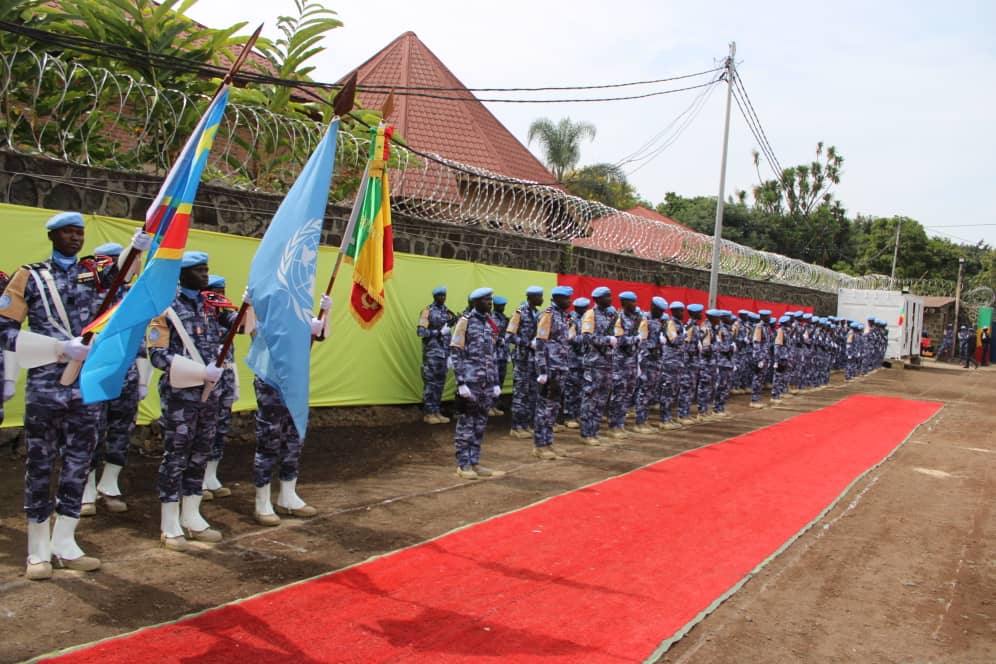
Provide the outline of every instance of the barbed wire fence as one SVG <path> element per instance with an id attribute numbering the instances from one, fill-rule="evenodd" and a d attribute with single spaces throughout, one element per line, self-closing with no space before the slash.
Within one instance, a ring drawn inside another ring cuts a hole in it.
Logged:
<path id="1" fill-rule="evenodd" d="M 148 174 L 164 174 L 205 107 L 208 98 L 154 87 L 129 75 L 79 63 L 58 55 L 18 49 L 0 55 L 0 149 L 23 154 L 47 155 L 70 163 Z M 680 226 L 620 211 L 603 204 L 576 197 L 555 186 L 511 178 L 429 153 L 412 151 L 395 144 L 391 165 L 394 208 L 419 218 L 455 224 L 469 224 L 557 242 L 635 256 L 701 270 L 710 270 L 713 238 Z M 205 177 L 238 189 L 284 194 L 325 132 L 325 125 L 311 118 L 274 113 L 266 107 L 234 101 L 229 105 L 214 144 Z M 846 288 L 905 290 L 924 295 L 954 295 L 953 283 L 934 280 L 893 280 L 883 275 L 854 276 L 722 239 L 720 269 L 722 274 L 827 292 Z M 338 132 L 336 179 L 358 178 L 370 146 L 363 133 Z M 356 188 L 333 186 L 342 203 L 348 203 Z"/>

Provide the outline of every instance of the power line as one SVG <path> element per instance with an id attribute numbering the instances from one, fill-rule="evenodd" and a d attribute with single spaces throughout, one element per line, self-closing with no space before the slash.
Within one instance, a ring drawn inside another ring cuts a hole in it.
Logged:
<path id="1" fill-rule="evenodd" d="M 606 89 L 666 83 L 703 76 L 714 72 L 714 69 L 653 80 L 585 86 L 549 86 L 534 88 L 452 88 L 424 86 L 359 85 L 357 91 L 385 92 L 393 91 L 395 95 L 468 102 L 511 103 L 584 103 L 637 100 L 706 87 L 708 83 L 627 96 L 591 98 L 539 99 L 478 98 L 471 95 L 437 95 L 430 92 L 471 92 L 475 91 L 508 92 L 568 91 Z M 107 57 L 137 66 L 162 68 L 219 79 L 228 73 L 226 68 L 185 58 L 148 52 L 126 46 L 40 30 L 15 23 L 0 21 L 0 30 L 24 36 L 44 45 L 74 50 L 97 57 Z M 341 84 L 283 79 L 260 72 L 254 72 L 243 69 L 234 78 L 235 82 L 277 85 L 303 91 L 310 88 L 333 91 L 342 88 Z"/>
<path id="2" fill-rule="evenodd" d="M 746 111 L 746 103 L 741 101 L 740 94 L 737 87 L 733 87 L 733 96 L 739 110 L 753 136 L 758 145 L 760 151 L 776 178 L 780 180 L 781 176 L 781 172 L 777 160 L 772 153 L 766 143 L 762 140 L 759 129 L 755 127 L 754 122 Z"/>
<path id="3" fill-rule="evenodd" d="M 775 164 L 778 168 L 778 173 L 779 177 L 783 170 L 776 156 L 762 125 L 746 89 L 738 70 L 734 69 L 734 83 L 745 100 L 752 116 L 753 117 L 765 145 L 772 158 L 774 158 Z"/>
<path id="4" fill-rule="evenodd" d="M 924 226 L 924 228 L 936 229 L 939 228 L 950 228 L 973 227 L 991 227 L 996 226 L 996 223 L 982 223 L 980 224 L 962 224 L 946 225 L 928 226 Z"/>

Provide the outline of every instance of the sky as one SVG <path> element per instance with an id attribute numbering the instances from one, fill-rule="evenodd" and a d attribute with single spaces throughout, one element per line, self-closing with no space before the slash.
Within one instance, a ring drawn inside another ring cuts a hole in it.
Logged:
<path id="1" fill-rule="evenodd" d="M 996 244 L 996 215 L 988 198 L 995 182 L 996 135 L 989 122 L 996 104 L 996 2 L 962 0 L 807 3 L 762 0 L 750 3 L 721 0 L 706 3 L 640 0 L 550 2 L 509 0 L 500 3 L 440 0 L 363 2 L 322 0 L 345 23 L 325 39 L 326 50 L 314 58 L 313 79 L 330 82 L 339 79 L 402 33 L 412 30 L 467 87 L 527 87 L 605 84 L 658 79 L 705 70 L 720 65 L 735 41 L 737 70 L 779 163 L 786 167 L 812 161 L 818 141 L 835 146 L 845 159 L 841 183 L 833 190 L 850 215 L 907 216 L 924 224 L 928 233 L 960 242 Z M 582 145 L 580 166 L 602 162 L 617 163 L 657 136 L 693 103 L 698 90 L 640 100 L 591 103 L 485 104 L 523 144 L 533 119 L 588 121 L 597 127 L 596 139 Z M 671 191 L 687 197 L 718 194 L 726 97 L 725 87 L 715 86 L 698 113 L 670 146 L 628 176 L 643 198 L 657 204 Z M 248 20 L 247 32 L 263 21 L 265 37 L 276 38 L 276 16 L 295 13 L 294 0 L 199 0 L 187 14 L 211 28 Z M 758 182 L 751 155 L 757 144 L 734 103 L 731 116 L 726 191 L 749 190 Z M 663 89 L 661 85 L 600 91 L 592 96 L 617 96 Z M 569 92 L 541 94 L 543 98 L 584 96 Z M 773 173 L 762 164 L 761 177 L 770 178 Z M 536 143 L 529 147 L 542 159 Z"/>

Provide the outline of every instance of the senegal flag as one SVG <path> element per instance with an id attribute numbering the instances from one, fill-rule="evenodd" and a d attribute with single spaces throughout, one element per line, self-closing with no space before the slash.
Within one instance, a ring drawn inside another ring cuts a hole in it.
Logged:
<path id="1" fill-rule="evenodd" d="M 371 129 L 371 149 L 368 175 L 358 195 L 362 197 L 360 210 L 346 253 L 345 260 L 353 264 L 353 284 L 350 299 L 350 310 L 362 328 L 370 329 L 384 313 L 385 301 L 384 283 L 391 275 L 393 268 L 393 244 L 388 176 L 386 170 L 393 127 L 382 125 Z"/>

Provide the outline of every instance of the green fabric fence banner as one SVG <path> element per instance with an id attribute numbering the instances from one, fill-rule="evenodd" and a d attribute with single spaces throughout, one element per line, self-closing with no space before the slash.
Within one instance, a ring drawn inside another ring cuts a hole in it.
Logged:
<path id="1" fill-rule="evenodd" d="M 334 289 L 330 338 L 313 346 L 311 371 L 310 404 L 318 407 L 421 403 L 421 343 L 415 331 L 421 309 L 432 302 L 431 290 L 438 285 L 448 286 L 448 307 L 459 314 L 465 308 L 467 295 L 478 286 L 488 286 L 509 299 L 508 316 L 523 298 L 525 289 L 532 284 L 543 287 L 548 295 L 557 282 L 557 274 L 507 268 L 408 254 L 395 254 L 394 276 L 386 284 L 386 313 L 371 331 L 360 329 L 347 310 L 351 281 L 351 267 L 343 266 Z M 56 211 L 0 204 L 0 269 L 11 275 L 20 265 L 46 259 L 52 249 L 43 225 Z M 191 229 L 187 249 L 208 252 L 211 273 L 226 277 L 228 297 L 239 305 L 248 275 L 248 267 L 260 240 L 256 239 Z M 108 241 L 127 245 L 139 222 L 95 215 L 86 215 L 86 241 L 81 255 L 91 254 L 93 248 Z M 243 362 L 251 340 L 238 335 L 235 346 L 241 389 L 235 410 L 251 410 L 256 407 L 251 372 Z M 23 398 L 25 372 L 20 371 L 16 396 L 5 404 L 4 427 L 21 426 L 24 411 Z M 155 372 L 149 394 L 140 407 L 139 423 L 147 423 L 160 415 L 157 387 L 160 373 Z M 318 284 L 327 283 L 338 250 L 321 246 L 317 274 Z M 443 398 L 452 398 L 454 390 L 451 375 Z M 512 371 L 508 373 L 506 389 L 510 388 Z"/>

